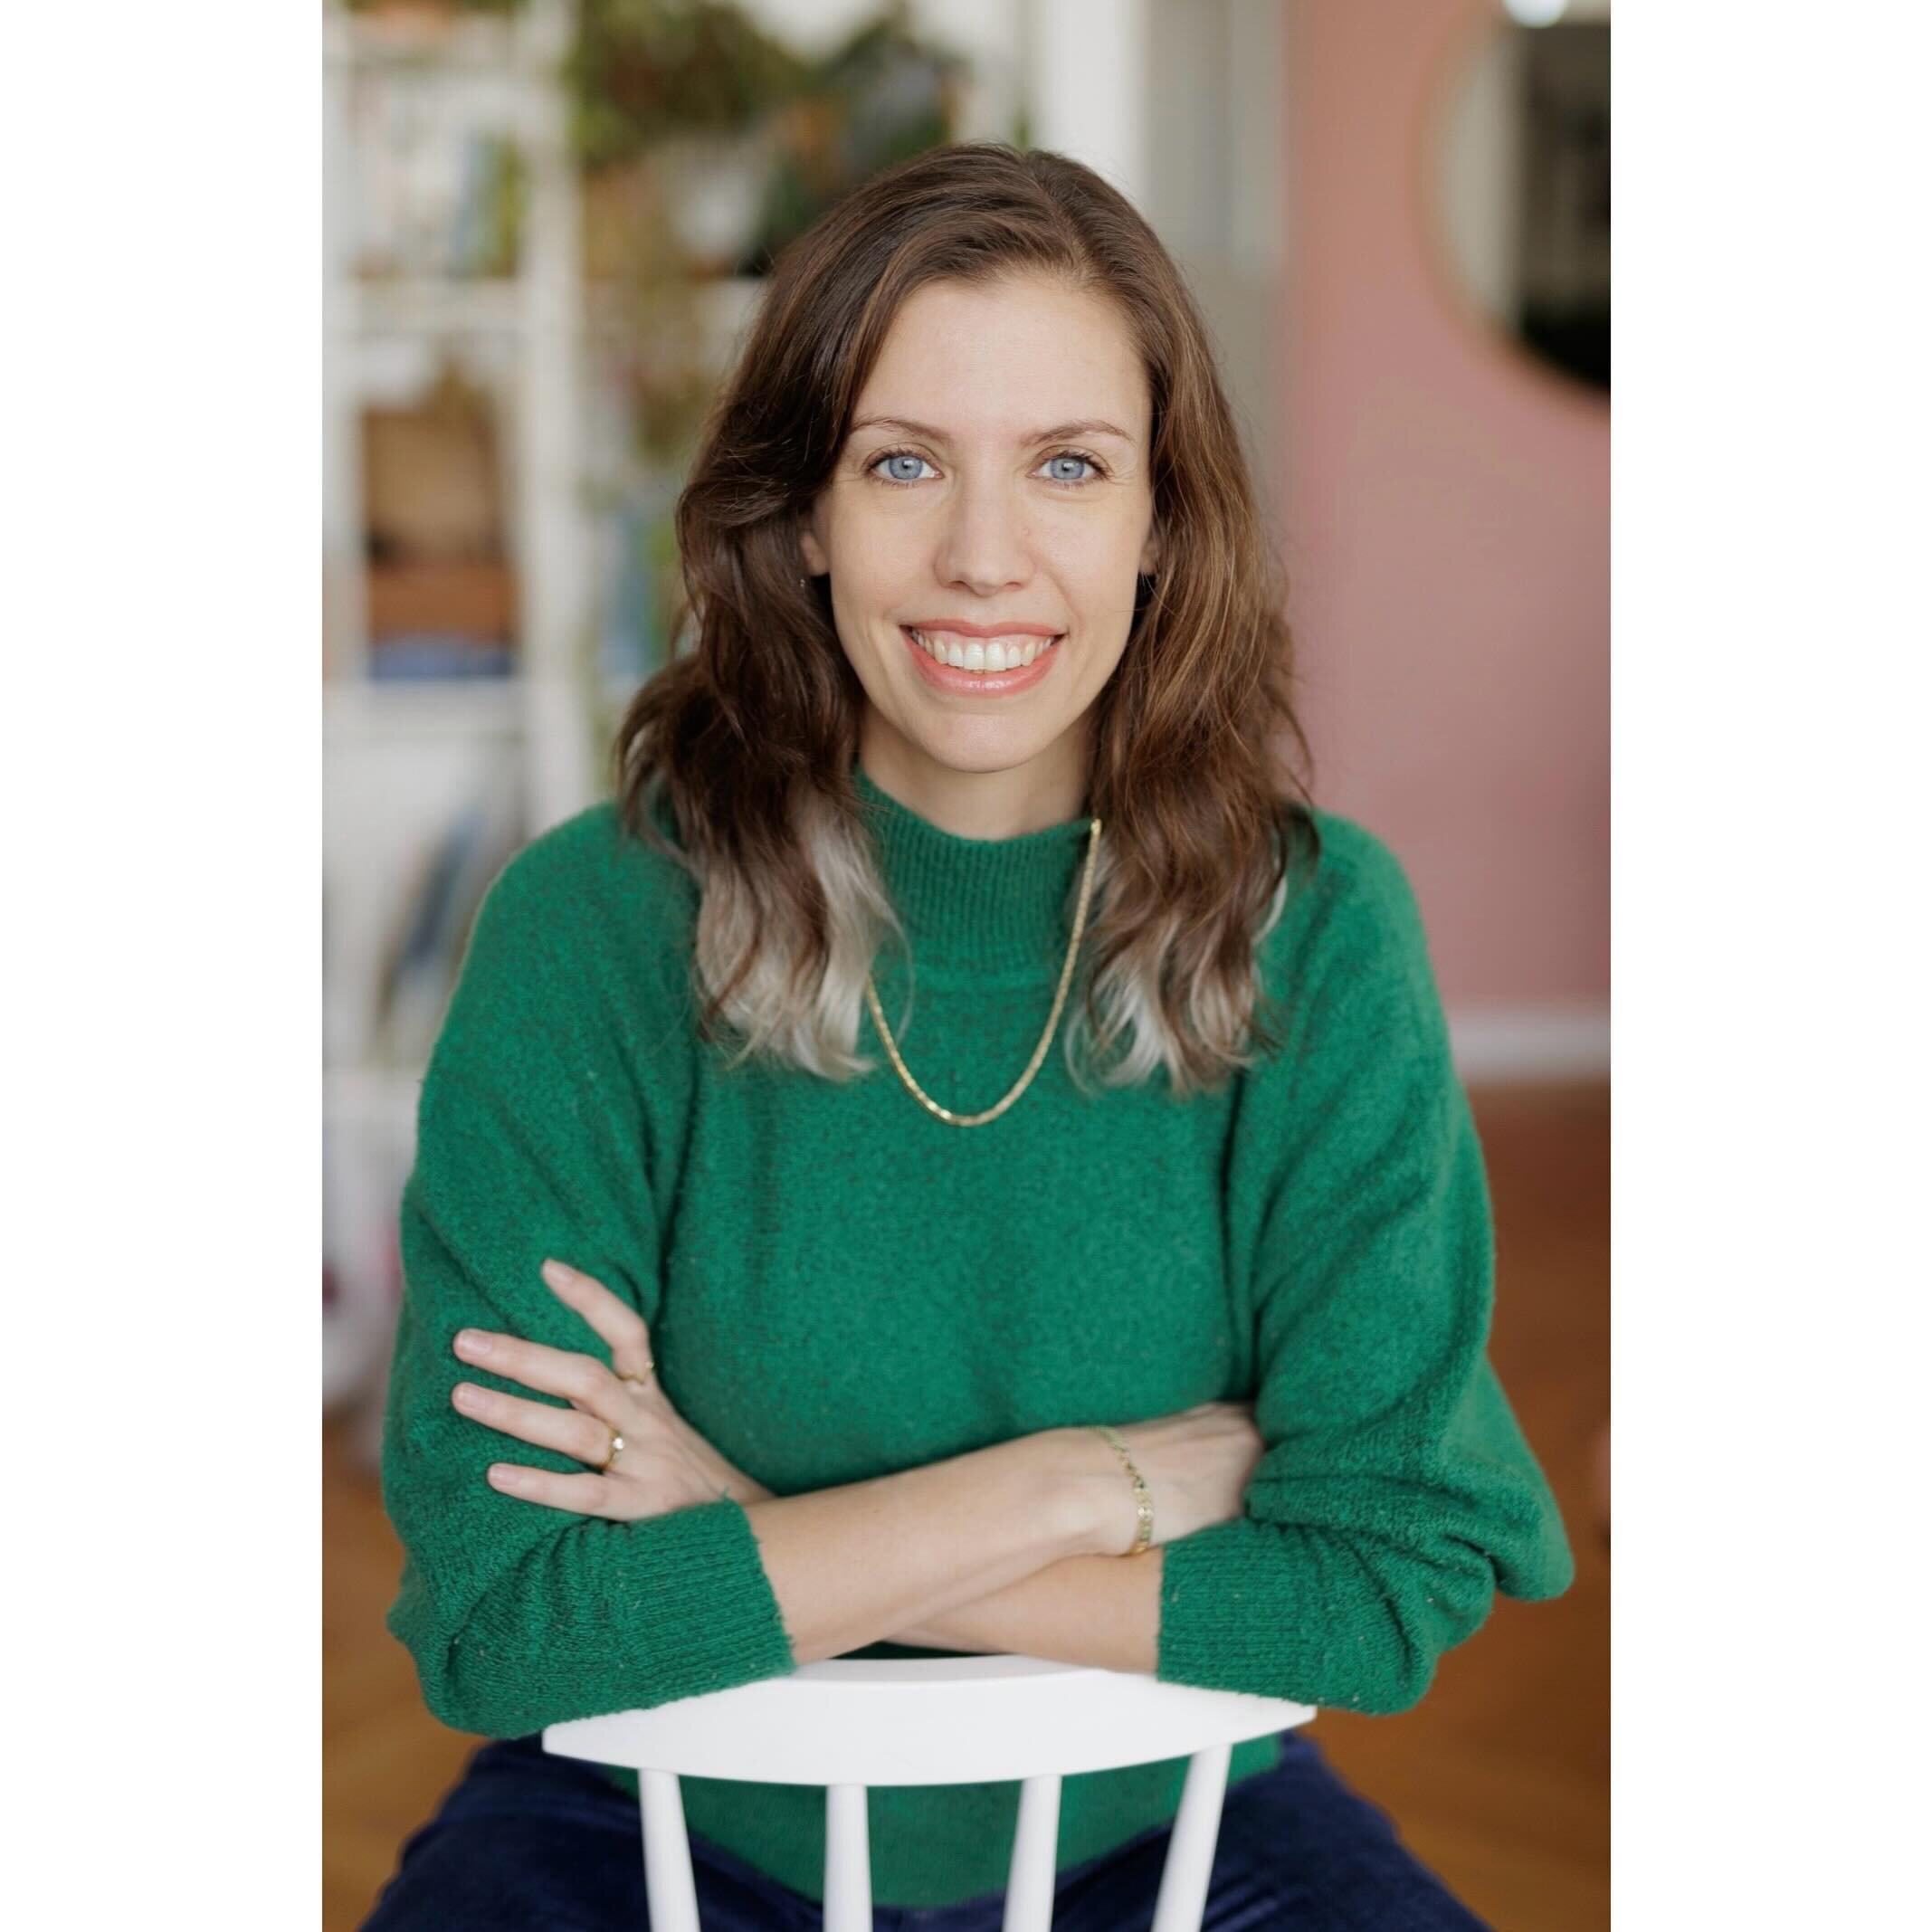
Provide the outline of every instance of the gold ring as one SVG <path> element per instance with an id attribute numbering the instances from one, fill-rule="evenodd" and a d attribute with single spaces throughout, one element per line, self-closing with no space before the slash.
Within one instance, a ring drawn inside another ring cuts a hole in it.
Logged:
<path id="1" fill-rule="evenodd" d="M 647 1385 L 642 1375 L 628 1375 L 621 1378 L 627 1386 L 642 1389 Z M 643 1373 L 646 1376 L 654 1371 L 654 1360 L 647 1360 L 644 1366 Z"/>
<path id="2" fill-rule="evenodd" d="M 625 1445 L 623 1437 L 614 1431 L 612 1434 L 610 1449 L 604 1461 L 598 1466 L 600 1473 L 608 1471 Z"/>

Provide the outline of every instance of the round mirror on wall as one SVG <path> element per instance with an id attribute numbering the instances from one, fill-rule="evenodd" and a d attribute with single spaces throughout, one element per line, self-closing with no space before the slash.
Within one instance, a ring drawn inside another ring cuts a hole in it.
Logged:
<path id="1" fill-rule="evenodd" d="M 1566 379 L 1606 394 L 1610 387 L 1610 4 L 1604 0 L 1509 0 L 1449 49 L 1423 132 L 1424 220 L 1432 257 L 1456 306 L 1511 347 Z"/>

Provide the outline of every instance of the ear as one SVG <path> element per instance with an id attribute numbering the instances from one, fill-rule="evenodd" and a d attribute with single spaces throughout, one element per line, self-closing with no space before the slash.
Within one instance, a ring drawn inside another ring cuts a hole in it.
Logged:
<path id="1" fill-rule="evenodd" d="M 1141 575 L 1155 575 L 1158 567 L 1161 547 L 1158 534 L 1151 531 L 1141 554 L 1141 557 L 1137 567 Z"/>
<path id="2" fill-rule="evenodd" d="M 814 529 L 812 518 L 800 519 L 799 530 L 800 547 L 808 573 L 814 575 L 829 574 L 830 566 L 829 559 Z"/>

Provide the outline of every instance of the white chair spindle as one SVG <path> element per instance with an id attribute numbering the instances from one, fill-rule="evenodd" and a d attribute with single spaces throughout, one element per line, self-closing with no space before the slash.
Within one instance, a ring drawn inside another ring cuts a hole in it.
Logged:
<path id="1" fill-rule="evenodd" d="M 652 1932 L 701 1932 L 679 1778 L 675 1772 L 644 1769 L 639 1771 L 639 1795 L 649 1917 Z"/>
<path id="2" fill-rule="evenodd" d="M 1015 1839 L 1010 1866 L 1002 1932 L 1050 1932 L 1055 1895 L 1057 1833 L 1062 1782 L 1058 1774 L 1046 1774 L 1022 1780 Z"/>
<path id="3" fill-rule="evenodd" d="M 869 1841 L 867 1786 L 855 1784 L 831 1784 L 826 1792 L 826 1834 L 823 1922 L 825 1932 L 872 1932 Z"/>
<path id="4" fill-rule="evenodd" d="M 1228 1743 L 1201 1750 L 1191 1757 L 1164 1863 L 1151 1932 L 1200 1932 L 1209 1887 L 1232 1752 Z"/>

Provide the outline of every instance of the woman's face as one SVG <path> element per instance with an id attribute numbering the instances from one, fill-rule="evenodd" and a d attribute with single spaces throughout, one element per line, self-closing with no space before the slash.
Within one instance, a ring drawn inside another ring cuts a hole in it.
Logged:
<path id="1" fill-rule="evenodd" d="M 1025 773 L 1032 796 L 1065 795 L 1065 816 L 1080 810 L 1087 764 L 1087 714 L 1120 659 L 1133 615 L 1137 573 L 1157 567 L 1148 458 L 1151 407 L 1144 369 L 1123 321 L 1109 302 L 1039 277 L 981 286 L 927 283 L 903 303 L 854 411 L 854 428 L 800 536 L 809 569 L 828 576 L 836 632 L 869 700 L 860 748 L 869 772 L 944 788 L 947 774 Z"/>

